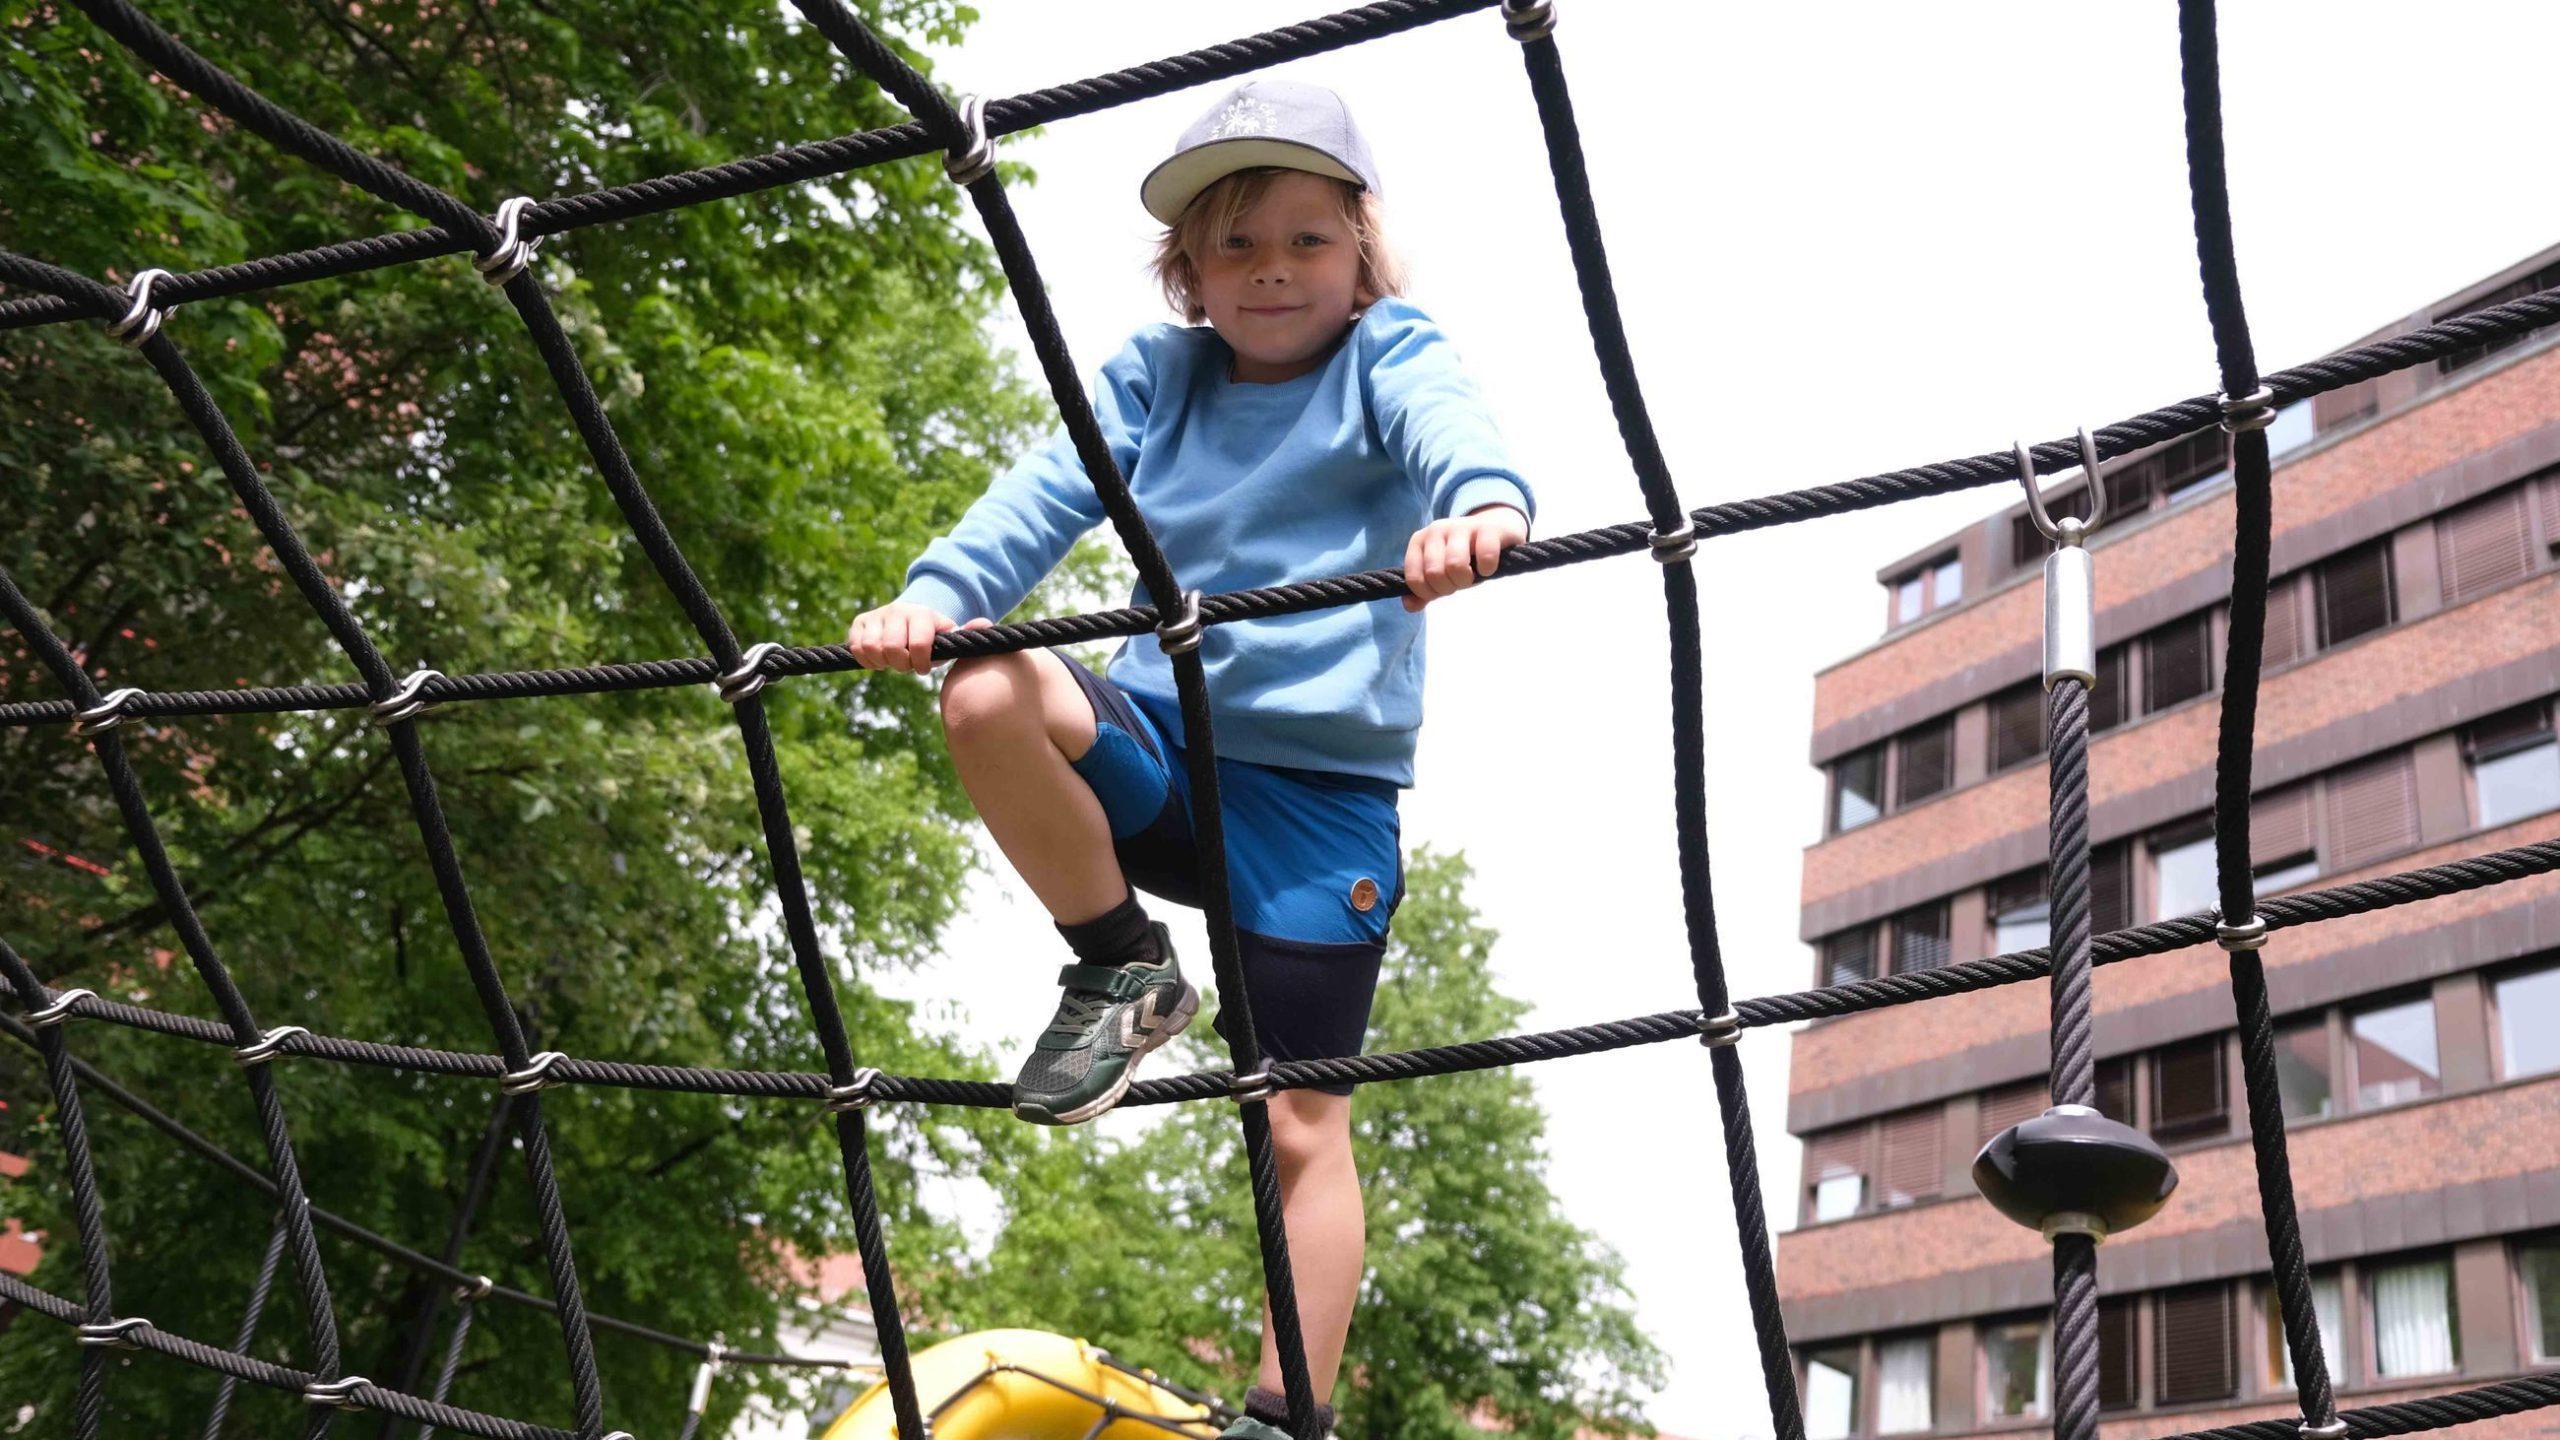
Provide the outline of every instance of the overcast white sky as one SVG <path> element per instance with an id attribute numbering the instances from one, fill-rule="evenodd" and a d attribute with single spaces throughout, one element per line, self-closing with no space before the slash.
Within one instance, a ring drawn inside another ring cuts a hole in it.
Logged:
<path id="1" fill-rule="evenodd" d="M 1623 303 L 1657 428 L 1690 505 L 1774 492 L 2061 435 L 2216 387 L 2186 203 L 2173 3 L 1711 5 L 1559 0 L 1561 44 Z M 2261 362 L 2271 370 L 2333 348 L 2560 238 L 2560 194 L 2546 180 L 2548 57 L 2560 43 L 2560 6 L 2455 0 L 2430 5 L 2262 0 L 2225 7 L 2223 66 L 2239 256 Z M 1632 558 L 1502 584 L 1434 607 L 1427 734 L 1405 840 L 1468 853 L 1504 983 L 1545 1028 L 1694 1005 L 1680 923 L 1669 797 L 1666 644 L 1655 568 Z M 1414 291 L 1466 354 L 1540 498 L 1542 535 L 1642 517 L 1592 358 L 1518 49 L 1488 12 L 1286 68 L 1346 94 L 1372 143 Z M 1794 937 L 1801 848 L 1818 835 L 1819 777 L 1807 761 L 1813 673 L 1876 639 L 1883 616 L 1875 569 L 2013 498 L 2003 489 L 1710 542 L 1705 550 L 1711 829 L 1724 945 L 1737 996 L 1803 987 L 1811 959 Z M 1676 1366 L 1651 1415 L 1669 1433 L 1716 1438 L 1766 1433 L 1705 1059 L 1694 1045 L 1673 1045 L 1530 1068 L 1550 1114 L 1553 1179 L 1574 1217 L 1625 1255 L 1643 1319 Z M 1041 173 L 1015 200 L 1086 374 L 1134 328 L 1165 317 L 1142 271 L 1152 228 L 1134 198 L 1139 179 L 1224 85 L 1066 122 L 1002 148 Z M 979 0 L 980 21 L 938 72 L 953 89 L 1005 96 L 1312 17 L 1322 0 Z M 1057 949 L 1042 913 L 1006 879 L 985 886 L 932 990 L 1011 998 L 965 1019 L 973 1038 L 1013 1048 L 1041 1021 L 1022 985 Z M 1796 1148 L 1783 1132 L 1787 1040 L 1761 1031 L 1744 1043 L 1772 1220 L 1792 1225 Z M 1196 919 L 1182 911 L 1187 955 L 1206 957 Z"/>

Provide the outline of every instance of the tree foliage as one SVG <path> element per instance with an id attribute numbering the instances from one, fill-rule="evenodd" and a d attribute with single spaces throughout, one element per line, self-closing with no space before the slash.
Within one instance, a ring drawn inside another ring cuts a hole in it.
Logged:
<path id="1" fill-rule="evenodd" d="M 1043 414 L 983 330 L 1001 282 L 930 158 L 549 240 L 540 271 L 657 506 L 743 638 L 826 643 L 975 495 Z M 511 309 L 458 257 L 179 310 L 167 330 L 213 388 L 289 514 L 392 662 L 466 672 L 688 655 L 702 648 L 632 542 Z M 734 721 L 707 689 L 449 707 L 424 733 L 475 905 L 538 1046 L 638 1062 L 821 1069 L 778 924 Z M 656 0 L 162 0 L 154 18 L 276 100 L 480 207 L 636 180 L 904 118 L 781 11 Z M 90 324 L 0 334 L 0 560 L 106 685 L 170 689 L 345 680 L 351 670 L 283 577 L 158 379 Z M 491 1049 L 384 739 L 344 713 L 156 722 L 127 732 L 153 810 L 223 956 L 265 1023 L 449 1049 Z M 209 115 L 62 4 L 0 0 L 0 245 L 104 278 L 215 265 L 419 224 Z M 571 1088 L 545 1098 L 589 1307 L 685 1334 L 771 1339 L 782 1242 L 813 1254 L 849 1245 L 835 1144 L 814 1108 Z M 969 861 L 960 797 L 921 686 L 846 675 L 768 690 L 804 862 L 863 1062 L 910 1073 L 989 1073 L 984 1061 L 917 1033 L 863 978 L 929 953 Z M 55 983 L 201 1015 L 211 1009 L 131 856 L 94 757 L 56 728 L 0 731 L 0 933 Z M 421 1249 L 440 1250 L 496 1093 L 471 1082 L 288 1061 L 279 1076 L 314 1201 Z M 92 1097 L 121 1313 L 227 1344 L 271 1220 L 247 1190 Z M 74 1050 L 245 1157 L 262 1155 L 239 1072 L 220 1049 L 84 1024 Z M 0 1147 L 37 1161 L 0 1204 L 47 1237 L 40 1284 L 78 1296 L 78 1262 L 41 1070 L 16 1046 L 0 1046 Z M 492 1306 L 476 1326 L 456 1402 L 558 1424 L 568 1413 L 565 1363 L 550 1316 Z M 350 1371 L 391 1381 L 425 1283 L 364 1250 L 324 1237 Z M 980 1164 L 970 1128 L 892 1116 L 877 1156 L 900 1259 L 930 1274 L 956 1237 L 915 1205 L 914 1171 Z M 464 1267 L 547 1294 L 522 1164 L 512 1152 L 462 1253 Z M 111 1386 L 116 1434 L 194 1434 L 215 1377 L 145 1356 Z M 691 1366 L 658 1348 L 602 1336 L 609 1415 L 641 1433 L 671 1428 Z M 50 1326 L 24 1318 L 0 1350 L 0 1394 L 60 1413 L 73 1360 Z M 972 15 L 949 0 L 867 0 L 889 34 L 948 43 Z M 56 698 L 58 690 L 14 634 L 0 636 L 0 699 Z M 290 1283 L 261 1327 L 258 1354 L 309 1357 Z M 298 1429 L 293 1397 L 246 1393 L 233 1433 Z"/>
<path id="2" fill-rule="evenodd" d="M 1354 1152 L 1366 1194 L 1367 1268 L 1336 1398 L 1344 1433 L 1407 1440 L 1469 1440 L 1487 1418 L 1526 1440 L 1568 1440 L 1580 1430 L 1644 1434 L 1640 1396 L 1662 1384 L 1661 1356 L 1636 1325 L 1615 1254 L 1564 1216 L 1547 1182 L 1543 1116 L 1526 1077 L 1504 1069 L 1362 1088 L 1354 1102 Z M 1179 1380 L 1236 1395 L 1252 1379 L 1259 1352 L 1261 1261 L 1236 1122 L 1223 1106 L 1185 1106 L 1134 1138 L 1116 1141 L 1088 1130 L 1053 1132 L 1009 1170 L 991 1171 L 1008 1223 L 990 1254 L 945 1294 L 960 1325 L 1058 1324 Z M 1372 1019 L 1372 1044 L 1400 1049 L 1453 1043 L 1516 1030 L 1527 1008 L 1494 988 L 1488 963 L 1496 936 L 1467 906 L 1463 859 L 1421 853 L 1412 858 Z M 1219 1063 L 1197 1035 L 1175 1042 L 1196 1066 Z"/>

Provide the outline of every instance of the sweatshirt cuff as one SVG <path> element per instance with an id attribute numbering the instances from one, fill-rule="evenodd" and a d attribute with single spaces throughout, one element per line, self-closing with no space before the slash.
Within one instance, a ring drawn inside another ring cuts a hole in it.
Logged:
<path id="1" fill-rule="evenodd" d="M 1526 489 L 1519 481 L 1505 474 L 1489 473 L 1473 476 L 1461 482 L 1451 497 L 1443 518 L 1459 517 L 1489 505 L 1506 505 L 1519 511 L 1526 520 L 1533 515 Z"/>
<path id="2" fill-rule="evenodd" d="M 978 617 L 974 602 L 941 577 L 928 573 L 912 577 L 895 602 L 921 605 L 956 622 L 964 623 Z"/>

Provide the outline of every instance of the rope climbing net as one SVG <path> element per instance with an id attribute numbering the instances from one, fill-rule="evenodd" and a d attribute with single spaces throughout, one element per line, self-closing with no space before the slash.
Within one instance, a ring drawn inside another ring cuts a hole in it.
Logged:
<path id="1" fill-rule="evenodd" d="M 282 569 L 361 678 L 345 684 L 104 694 L 5 570 L 0 609 L 63 688 L 65 699 L 0 704 L 0 726 L 59 726 L 91 742 L 150 884 L 222 1018 L 210 1021 L 50 987 L 1 939 L 0 975 L 25 1011 L 0 1027 L 41 1054 L 64 1151 L 84 1293 L 75 1302 L 0 1272 L 0 1299 L 71 1326 L 82 1349 L 70 1435 L 99 1436 L 113 1349 L 142 1349 L 218 1374 L 211 1434 L 243 1381 L 306 1399 L 313 1437 L 356 1408 L 497 1440 L 612 1440 L 592 1337 L 605 1329 L 700 1356 L 703 1367 L 681 1435 L 693 1435 L 716 1366 L 814 1363 L 732 1351 L 586 1310 L 545 1126 L 543 1091 L 581 1085 L 817 1102 L 832 1118 L 881 1363 L 901 1436 L 928 1435 L 866 1149 L 868 1113 L 882 1102 L 1006 1107 L 1003 1085 L 888 1073 L 857 1064 L 819 944 L 761 692 L 776 680 L 856 669 L 843 647 L 741 643 L 651 503 L 530 263 L 544 237 L 938 152 L 985 224 L 1069 434 L 1148 595 L 1177 601 L 944 634 L 938 660 L 1153 633 L 1174 660 L 1202 853 L 1201 887 L 1218 990 L 1233 1013 L 1230 1070 L 1144 1081 L 1125 1102 L 1237 1101 L 1292 1434 L 1313 1437 L 1317 1414 L 1298 1326 L 1266 1100 L 1282 1088 L 1398 1080 L 1693 1038 L 1707 1047 L 1770 1420 L 1780 1440 L 1804 1440 L 1736 1042 L 1751 1029 L 2050 978 L 2055 1119 L 2093 1098 L 2091 967 L 2216 942 L 2228 950 L 2262 1208 L 2302 1416 L 2199 1433 L 2263 1440 L 2403 1434 L 2560 1403 L 2560 1374 L 2353 1411 L 2335 1409 L 2296 1217 L 2260 948 L 2272 932 L 2560 870 L 2560 840 L 2256 904 L 2251 889 L 2248 800 L 2270 549 L 2268 420 L 2276 407 L 2560 320 L 2559 288 L 2270 375 L 2259 374 L 2242 305 L 2225 188 L 2213 3 L 2179 0 L 2189 190 L 2222 391 L 2135 416 L 2088 435 L 1705 508 L 1684 509 L 1652 427 L 1623 328 L 1547 0 L 1389 0 L 1054 89 L 980 103 L 946 98 L 837 0 L 793 0 L 812 26 L 913 116 L 911 122 L 616 188 L 477 210 L 280 109 L 120 0 L 76 0 L 91 20 L 170 81 L 269 143 L 429 222 L 428 226 L 182 275 L 149 269 L 121 287 L 0 251 L 0 283 L 29 293 L 0 304 L 0 330 L 92 319 L 141 354 L 172 392 Z M 992 159 L 996 137 L 1495 7 L 1522 53 L 1598 361 L 1647 518 L 1525 544 L 1504 557 L 1501 578 L 1645 550 L 1659 563 L 1668 618 L 1680 894 L 1698 1008 L 1585 1027 L 1342 1059 L 1268 1064 L 1255 1043 L 1226 884 L 1211 711 L 1198 649 L 1204 626 L 1391 598 L 1405 588 L 1392 570 L 1210 596 L 1183 589 L 1111 458 Z M 1733 1000 L 1719 947 L 1706 837 L 1701 632 L 1693 560 L 1701 540 L 2014 480 L 2083 467 L 2217 426 L 2230 432 L 2236 505 L 2227 664 L 2216 759 L 2214 834 L 2221 911 L 2094 936 L 2090 933 L 2086 677 L 2048 657 L 2054 922 L 2050 947 L 1785 995 Z M 709 655 L 539 671 L 396 675 L 259 475 L 259 467 L 163 325 L 177 305 L 464 253 L 521 317 L 624 520 Z M 434 705 L 707 685 L 729 706 L 748 759 L 774 890 L 825 1069 L 812 1074 L 638 1065 L 535 1049 L 475 913 L 416 720 Z M 451 929 L 488 1024 L 494 1054 L 381 1044 L 261 1023 L 223 962 L 155 828 L 121 728 L 146 717 L 365 709 L 395 754 Z M 311 1205 L 272 1069 L 291 1057 L 497 1082 L 473 1190 L 515 1138 L 535 1202 L 549 1297 L 503 1287 Z M 82 1104 L 93 1095 L 125 1108 L 270 1197 L 277 1216 L 240 1334 L 227 1348 L 116 1314 L 108 1234 Z M 423 1396 L 346 1374 L 317 1237 L 323 1228 L 454 1288 L 459 1307 L 442 1382 Z M 231 1049 L 242 1068 L 267 1153 L 263 1167 L 233 1157 L 73 1055 L 71 1019 L 104 1022 Z M 443 1403 L 474 1306 L 488 1301 L 553 1311 L 566 1355 L 575 1413 L 567 1430 Z M 2056 1273 L 2056 1432 L 2092 1440 L 2097 1417 L 2096 1217 L 2046 1212 Z M 288 1272 L 301 1297 L 307 1369 L 246 1353 L 272 1285 Z"/>

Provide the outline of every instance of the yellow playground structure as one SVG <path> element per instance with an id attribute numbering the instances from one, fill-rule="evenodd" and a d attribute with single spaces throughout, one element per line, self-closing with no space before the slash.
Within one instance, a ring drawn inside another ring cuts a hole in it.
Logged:
<path id="1" fill-rule="evenodd" d="M 1177 1386 L 1081 1340 L 1026 1328 L 977 1331 L 936 1344 L 910 1358 L 917 1392 L 933 1440 L 1164 1440 L 1169 1435 L 1211 1440 L 1226 1420 L 1217 1401 Z M 888 1389 L 885 1382 L 874 1384 L 826 1431 L 822 1440 L 892 1440 L 897 1426 Z"/>

